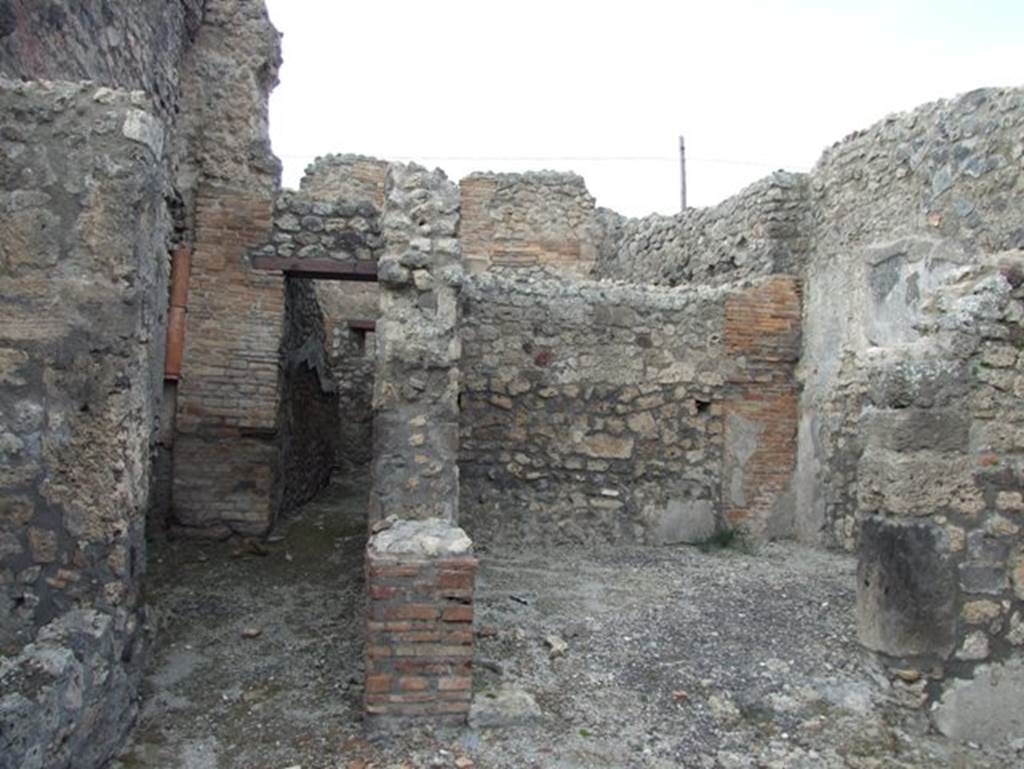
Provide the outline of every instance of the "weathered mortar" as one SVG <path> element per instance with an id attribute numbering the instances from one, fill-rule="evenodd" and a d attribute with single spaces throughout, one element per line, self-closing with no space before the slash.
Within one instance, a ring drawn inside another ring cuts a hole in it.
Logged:
<path id="1" fill-rule="evenodd" d="M 459 189 L 438 170 L 431 172 L 416 165 L 389 167 L 382 222 L 386 245 L 379 263 L 380 317 L 377 323 L 377 364 L 374 386 L 374 434 L 373 487 L 370 500 L 370 520 L 395 515 L 401 518 L 439 518 L 453 523 L 458 518 L 458 396 L 461 347 L 457 332 L 458 312 L 457 295 L 463 279 L 458 238 Z"/>
<path id="2" fill-rule="evenodd" d="M 804 175 L 780 171 L 751 185 L 736 195 L 713 207 L 687 209 L 672 216 L 654 215 L 637 219 L 626 218 L 609 211 L 601 211 L 603 234 L 593 276 L 661 286 L 688 285 L 715 285 L 758 275 L 799 273 L 809 246 L 807 227 L 807 182 Z"/>
<path id="3" fill-rule="evenodd" d="M 718 288 L 667 289 L 568 280 L 547 271 L 511 271 L 470 276 L 463 290 L 460 332 L 464 348 L 460 460 L 465 526 L 481 540 L 511 543 L 699 541 L 730 525 L 742 525 L 760 533 L 769 528 L 775 501 L 786 489 L 795 458 L 795 382 L 792 371 L 799 345 L 799 302 L 793 291 L 765 281 Z M 790 393 L 790 413 L 765 413 L 763 394 L 774 385 Z M 728 420 L 743 419 L 749 429 L 726 440 Z M 757 314 L 779 302 L 780 314 Z M 778 473 L 777 483 L 766 482 L 769 467 Z"/>
<path id="4" fill-rule="evenodd" d="M 139 591 L 145 561 L 143 532 L 150 485 L 150 448 L 162 373 L 168 242 L 172 224 L 164 203 L 169 178 L 163 163 L 164 124 L 150 112 L 146 96 L 85 84 L 0 82 L 0 118 L 4 162 L 0 177 L 0 529 L 0 711 L 0 767 L 92 767 L 108 759 L 134 718 L 141 645 Z"/>

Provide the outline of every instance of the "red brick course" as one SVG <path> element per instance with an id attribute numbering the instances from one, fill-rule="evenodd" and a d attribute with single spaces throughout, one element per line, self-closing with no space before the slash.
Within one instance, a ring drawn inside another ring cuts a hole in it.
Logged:
<path id="1" fill-rule="evenodd" d="M 179 389 L 174 464 L 174 518 L 183 525 L 200 528 L 224 523 L 240 533 L 259 534 L 266 530 L 272 519 L 272 487 L 277 453 L 275 445 L 278 405 L 279 350 L 284 311 L 284 277 L 251 269 L 247 252 L 270 239 L 273 200 L 266 194 L 211 187 L 202 189 L 197 197 L 195 241 L 190 275 L 186 341 Z"/>
<path id="2" fill-rule="evenodd" d="M 768 282 L 733 295 L 727 301 L 725 309 L 725 352 L 737 361 L 738 380 L 730 383 L 729 395 L 724 405 L 726 420 L 726 446 L 730 443 L 730 415 L 742 418 L 757 429 L 757 446 L 742 467 L 743 504 L 732 503 L 729 485 L 733 477 L 728 466 L 723 473 L 723 496 L 726 519 L 733 525 L 746 523 L 756 527 L 770 516 L 781 496 L 788 491 L 796 464 L 799 392 L 795 369 L 801 350 L 802 305 L 799 280 L 791 276 L 777 276 Z"/>
<path id="3" fill-rule="evenodd" d="M 367 558 L 368 593 L 365 707 L 367 725 L 372 731 L 399 728 L 412 720 L 430 723 L 455 725 L 464 722 L 468 714 L 472 692 L 473 624 L 473 589 L 478 562 L 474 556 L 431 558 L 384 556 L 370 551 Z"/>

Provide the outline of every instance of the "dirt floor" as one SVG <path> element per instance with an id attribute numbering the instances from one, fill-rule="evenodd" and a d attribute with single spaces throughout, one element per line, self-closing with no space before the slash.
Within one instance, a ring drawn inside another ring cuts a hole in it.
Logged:
<path id="1" fill-rule="evenodd" d="M 460 769 L 719 768 L 769 767 L 778 769 L 1021 768 L 1024 755 L 954 744 L 930 733 L 922 716 L 898 707 L 858 652 L 852 622 L 854 561 L 785 543 L 704 551 L 691 547 L 482 553 L 477 612 L 478 648 L 473 727 L 437 734 L 422 730 L 379 741 L 365 740 L 360 720 L 366 481 L 335 482 L 273 541 L 264 545 L 161 543 L 150 548 L 149 599 L 156 638 L 146 679 L 141 723 L 113 769 Z"/>

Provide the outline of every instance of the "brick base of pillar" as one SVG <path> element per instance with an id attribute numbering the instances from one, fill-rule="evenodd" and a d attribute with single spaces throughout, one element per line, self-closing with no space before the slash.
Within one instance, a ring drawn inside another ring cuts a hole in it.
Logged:
<path id="1" fill-rule="evenodd" d="M 367 553 L 367 580 L 368 596 L 365 701 L 366 725 L 372 731 L 392 731 L 416 724 L 459 726 L 467 720 L 472 694 L 472 664 L 474 648 L 473 617 L 473 596 L 478 560 L 470 554 L 432 556 L 380 554 L 370 548 Z"/>

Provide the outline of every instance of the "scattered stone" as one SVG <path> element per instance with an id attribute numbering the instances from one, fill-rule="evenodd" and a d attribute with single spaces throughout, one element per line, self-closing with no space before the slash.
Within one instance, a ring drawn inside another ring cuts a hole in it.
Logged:
<path id="1" fill-rule="evenodd" d="M 549 655 L 552 660 L 563 656 L 568 652 L 568 644 L 560 637 L 554 634 L 550 634 L 545 637 L 545 642 L 550 650 Z"/>
<path id="2" fill-rule="evenodd" d="M 259 628 L 253 627 L 246 627 L 241 630 L 241 637 L 248 639 L 253 639 L 261 636 L 263 631 Z"/>
<path id="3" fill-rule="evenodd" d="M 511 686 L 505 686 L 494 692 L 477 693 L 474 697 L 469 716 L 469 724 L 475 728 L 502 728 L 527 725 L 542 719 L 542 713 L 533 696 L 521 689 Z"/>

